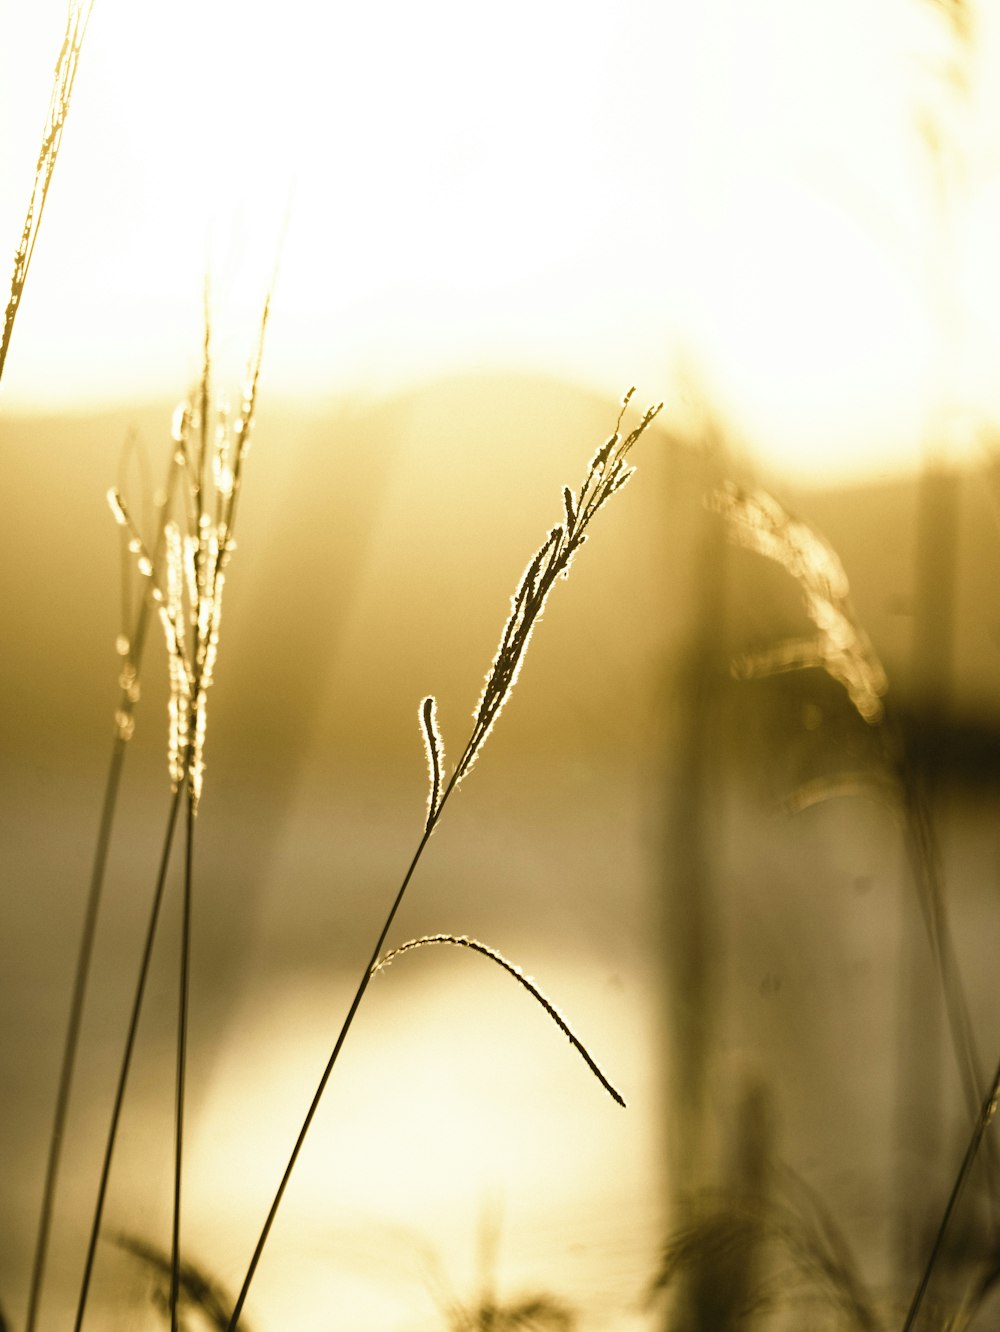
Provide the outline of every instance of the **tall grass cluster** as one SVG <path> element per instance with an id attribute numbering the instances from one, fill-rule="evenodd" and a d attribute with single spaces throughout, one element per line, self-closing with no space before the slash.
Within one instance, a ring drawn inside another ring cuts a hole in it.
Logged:
<path id="1" fill-rule="evenodd" d="M 166 652 L 169 684 L 165 776 L 171 795 L 110 1118 L 76 1308 L 74 1328 L 85 1327 L 93 1274 L 98 1263 L 112 1168 L 172 861 L 182 840 L 182 899 L 177 997 L 172 1221 L 168 1250 L 138 1237 L 119 1237 L 118 1244 L 165 1279 L 163 1306 L 173 1332 L 184 1326 L 184 1308 L 194 1305 L 221 1327 L 245 1327 L 244 1306 L 293 1170 L 359 1007 L 373 977 L 405 954 L 437 944 L 458 946 L 494 963 L 534 1000 L 618 1106 L 625 1101 L 565 1018 L 533 979 L 493 947 L 464 935 L 440 934 L 412 939 L 384 951 L 396 915 L 427 846 L 456 788 L 469 776 L 517 683 L 530 642 L 556 583 L 567 577 L 598 513 L 633 477 L 629 454 L 658 416 L 662 405 L 650 406 L 633 425 L 626 425 L 633 389 L 624 396 L 614 431 L 593 455 L 578 489 L 562 487 L 562 519 L 550 529 L 517 584 L 496 653 L 472 716 L 470 735 L 449 772 L 433 696 L 421 700 L 417 714 L 428 766 L 428 797 L 422 832 L 390 904 L 289 1156 L 236 1298 L 220 1323 L 226 1296 L 184 1253 L 183 1230 L 192 910 L 195 895 L 196 827 L 205 784 L 210 692 L 219 655 L 223 601 L 247 456 L 253 432 L 270 303 L 268 299 L 235 415 L 214 395 L 211 326 L 207 306 L 200 380 L 173 416 L 167 474 L 153 531 L 143 533 L 128 498 L 115 486 L 106 494 L 111 515 L 120 532 L 124 559 L 133 564 L 143 590 L 137 612 L 116 643 L 121 664 L 113 743 L 79 950 L 31 1274 L 26 1326 L 32 1332 L 40 1320 L 66 1127 L 125 758 L 135 729 L 150 620 L 159 621 Z M 564 1325 L 567 1315 L 558 1304 L 530 1300 L 517 1312 L 492 1306 L 495 1325 Z"/>

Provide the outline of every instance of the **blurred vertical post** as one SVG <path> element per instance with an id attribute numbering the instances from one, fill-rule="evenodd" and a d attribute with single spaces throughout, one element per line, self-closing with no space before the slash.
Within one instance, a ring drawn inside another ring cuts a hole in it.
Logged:
<path id="1" fill-rule="evenodd" d="M 947 465 L 929 458 L 919 480 L 916 537 L 911 723 L 901 773 L 909 808 L 921 810 L 930 825 L 940 811 L 940 780 L 953 665 L 954 592 L 958 531 L 958 477 Z M 897 1140 L 902 1146 L 896 1217 L 896 1263 L 899 1274 L 911 1277 L 924 1258 L 925 1241 L 913 1194 L 914 1180 L 924 1173 L 913 1164 L 950 1160 L 942 1134 L 945 1105 L 941 1092 L 951 1063 L 945 1059 L 944 1016 L 924 921 L 908 894 L 904 899 L 900 977 L 900 1054 Z M 937 1195 L 925 1199 L 932 1211 L 925 1218 L 927 1228 L 936 1221 Z M 924 848 L 924 854 L 937 855 L 937 845 Z M 939 867 L 923 867 L 933 872 L 940 885 Z"/>
<path id="2" fill-rule="evenodd" d="M 691 1208 L 697 1193 L 715 1184 L 719 1123 L 708 1099 L 711 1053 L 717 1044 L 721 933 L 713 884 L 713 847 L 718 843 L 720 810 L 717 723 L 720 680 L 724 669 L 725 535 L 719 517 L 702 501 L 719 483 L 719 441 L 710 427 L 703 451 L 674 450 L 669 492 L 674 509 L 687 505 L 695 530 L 675 512 L 669 527 L 679 541 L 667 586 L 686 621 L 686 632 L 673 680 L 667 684 L 662 731 L 662 804 L 659 893 L 667 1055 L 664 1061 L 669 1210 L 672 1215 Z M 693 1262 L 676 1275 L 667 1326 L 679 1328 L 719 1328 L 720 1277 L 710 1256 L 705 1267 Z M 687 586 L 680 571 L 688 570 Z"/>
<path id="3" fill-rule="evenodd" d="M 925 147 L 928 172 L 928 295 L 938 334 L 936 402 L 917 494 L 910 722 L 902 756 L 901 778 L 908 808 L 914 888 L 937 898 L 938 928 L 947 928 L 947 904 L 936 829 L 941 815 L 941 777 L 950 708 L 954 660 L 954 609 L 959 517 L 959 475 L 947 456 L 962 417 L 962 318 L 958 300 L 955 222 L 962 202 L 966 141 L 961 118 L 967 110 L 975 40 L 971 6 L 964 0 L 929 0 L 939 22 L 939 59 L 925 66 L 915 105 L 915 125 Z M 914 1198 L 914 1181 L 927 1177 L 926 1163 L 950 1161 L 944 1118 L 949 1109 L 943 1093 L 954 1065 L 946 1053 L 946 1025 L 942 997 L 960 978 L 934 974 L 941 964 L 912 898 L 904 897 L 901 936 L 899 1077 L 896 1142 L 900 1143 L 895 1255 L 899 1277 L 912 1278 L 923 1264 L 927 1238 L 938 1222 L 940 1202 L 935 1192 L 925 1199 Z M 913 831 L 922 827 L 925 835 L 914 845 Z"/>

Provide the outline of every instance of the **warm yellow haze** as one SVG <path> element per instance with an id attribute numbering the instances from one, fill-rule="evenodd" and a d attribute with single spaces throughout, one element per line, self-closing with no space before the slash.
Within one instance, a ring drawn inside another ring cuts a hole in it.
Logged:
<path id="1" fill-rule="evenodd" d="M 175 394 L 196 369 L 200 290 L 205 268 L 211 270 L 221 353 L 240 363 L 279 247 L 283 253 L 268 362 L 268 387 L 308 395 L 386 389 L 460 369 L 516 369 L 557 375 L 617 396 L 632 381 L 683 404 L 704 390 L 766 461 L 804 473 L 873 471 L 918 459 L 931 429 L 966 452 L 975 426 L 997 416 L 998 305 L 997 11 L 983 5 L 967 42 L 929 0 L 897 0 L 889 6 L 713 3 L 513 4 L 500 11 L 454 3 L 341 6 L 186 1 L 154 7 L 102 0 L 92 17 L 71 115 L 3 389 L 9 409 Z M 62 0 L 12 8 L 0 57 L 0 223 L 11 254 L 19 230 L 65 12 Z"/>

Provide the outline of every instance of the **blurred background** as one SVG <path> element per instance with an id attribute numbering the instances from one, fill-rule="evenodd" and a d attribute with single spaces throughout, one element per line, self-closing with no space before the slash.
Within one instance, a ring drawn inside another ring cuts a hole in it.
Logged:
<path id="1" fill-rule="evenodd" d="M 392 936 L 469 933 L 504 951 L 548 991 L 630 1103 L 616 1108 L 526 996 L 480 957 L 440 949 L 403 959 L 371 987 L 291 1185 L 247 1306 L 253 1328 L 410 1330 L 493 1326 L 537 1300 L 534 1327 L 603 1329 L 898 1326 L 921 1269 L 970 1129 L 969 1059 L 956 1059 L 948 1013 L 965 1012 L 985 1095 L 997 1048 L 997 514 L 1000 334 L 1000 5 L 993 3 L 706 4 L 333 6 L 95 0 L 60 157 L 4 373 L 0 410 L 3 741 L 0 747 L 0 1308 L 21 1326 L 61 1049 L 118 696 L 115 641 L 138 594 L 103 496 L 119 484 L 145 534 L 169 460 L 171 412 L 200 371 L 202 290 L 209 275 L 217 383 L 234 397 L 277 266 L 256 428 L 226 592 L 197 834 L 184 1241 L 190 1259 L 235 1292 L 293 1139 L 380 923 L 423 827 L 426 773 L 416 709 L 434 692 L 447 752 L 459 754 L 519 576 L 615 420 L 624 389 L 668 406 L 634 453 L 639 475 L 607 508 L 535 636 L 513 699 L 430 845 Z M 116 827 L 66 1144 L 42 1326 L 64 1327 L 73 1309 L 103 1141 L 168 805 L 165 653 L 151 635 Z M 95 1327 L 159 1327 L 154 1272 L 113 1237 L 169 1248 L 174 1036 L 180 881 L 174 866 L 116 1159 L 91 1309 Z M 889 678 L 884 720 L 868 724 L 824 665 L 737 680 L 733 660 L 817 635 L 795 577 L 736 542 L 711 498 L 728 482 L 766 490 L 835 549 L 850 581 L 849 621 L 865 631 Z M 7 5 L 0 59 L 0 233 L 13 255 L 27 203 L 66 7 Z M 934 1282 L 932 1319 L 998 1263 L 986 1154 Z M 928 941 L 937 893 L 951 925 Z"/>

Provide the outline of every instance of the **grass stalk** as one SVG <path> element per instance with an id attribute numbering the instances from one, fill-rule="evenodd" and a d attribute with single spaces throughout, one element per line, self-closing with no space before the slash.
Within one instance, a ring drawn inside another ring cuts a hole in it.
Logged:
<path id="1" fill-rule="evenodd" d="M 905 848 L 940 988 L 952 1048 L 971 1121 L 976 1121 L 983 1078 L 966 993 L 951 933 L 940 853 L 931 813 L 926 779 L 927 761 L 916 766 L 891 712 L 887 714 L 882 698 L 888 686 L 886 675 L 850 604 L 848 580 L 839 559 L 824 538 L 762 491 L 751 494 L 731 485 L 715 497 L 715 506 L 724 516 L 732 539 L 781 565 L 799 583 L 806 612 L 819 632 L 812 638 L 784 643 L 764 653 L 745 656 L 734 663 L 734 674 L 746 677 L 805 667 L 820 667 L 843 686 L 862 719 L 878 728 L 883 754 L 898 787 Z M 990 1151 L 987 1167 L 993 1180 L 996 1175 L 995 1151 Z M 944 634 L 939 624 L 935 640 Z M 934 655 L 929 647 L 923 655 Z"/>
<path id="2" fill-rule="evenodd" d="M 998 1063 L 988 1095 L 983 1102 L 975 1123 L 968 1145 L 940 1221 L 931 1250 L 914 1294 L 903 1328 L 903 1332 L 912 1332 L 945 1241 L 955 1211 L 989 1126 L 996 1114 L 1000 1097 L 1000 1063 Z"/>
<path id="3" fill-rule="evenodd" d="M 64 130 L 83 40 L 94 0 L 69 0 L 64 38 L 55 69 L 49 108 L 36 165 L 34 181 L 20 241 L 15 255 L 9 296 L 0 343 L 0 378 L 1 380 L 17 312 L 20 304 Z"/>
<path id="4" fill-rule="evenodd" d="M 33 1259 L 25 1332 L 34 1332 L 42 1293 L 61 1157 L 77 1055 L 97 923 L 127 742 L 119 730 L 114 742 L 107 775 L 73 986 L 69 1018 L 58 1085 L 54 1116 L 44 1177 L 41 1211 Z"/>
<path id="5" fill-rule="evenodd" d="M 112 1161 L 136 1039 L 176 829 L 182 794 L 180 788 L 172 794 L 158 872 L 119 1075 L 102 1166 L 73 1332 L 81 1332 L 97 1248 L 110 1175 Z"/>
<path id="6" fill-rule="evenodd" d="M 455 783 L 454 776 L 438 807 L 438 812 L 429 823 L 422 836 L 385 919 L 368 963 L 362 973 L 354 996 L 305 1116 L 256 1244 L 229 1321 L 227 1332 L 235 1332 L 251 1285 L 257 1270 L 272 1227 L 303 1145 L 352 1024 L 376 969 L 387 936 L 441 811 Z"/>
<path id="7" fill-rule="evenodd" d="M 115 731 L 106 777 L 75 972 L 66 1037 L 64 1042 L 53 1124 L 43 1184 L 43 1195 L 31 1277 L 26 1332 L 34 1332 L 43 1285 L 59 1170 L 95 940 L 127 747 L 134 730 L 134 713 L 138 698 L 139 670 L 145 646 L 149 620 L 149 605 L 143 596 L 137 611 L 133 628 L 127 636 L 127 662 L 120 678 L 121 694 L 115 716 Z M 175 471 L 171 461 L 154 558 L 161 559 L 163 543 L 162 516 L 169 505 Z"/>
<path id="8" fill-rule="evenodd" d="M 180 1242 L 181 1199 L 186 1071 L 190 966 L 191 911 L 192 900 L 195 800 L 191 785 L 187 783 L 185 850 L 180 962 L 176 1075 L 175 1140 L 170 1299 L 171 1332 L 178 1332 L 178 1303 L 181 1271 Z"/>
<path id="9" fill-rule="evenodd" d="M 428 802 L 424 830 L 386 916 L 304 1118 L 263 1225 L 230 1318 L 227 1332 L 235 1332 L 251 1285 L 276 1216 L 303 1145 L 348 1034 L 381 958 L 383 946 L 425 849 L 451 795 L 472 768 L 517 681 L 527 648 L 556 579 L 567 576 L 575 553 L 588 539 L 587 528 L 598 511 L 629 479 L 635 470 L 625 464 L 629 451 L 659 413 L 662 404 L 648 408 L 637 426 L 624 436 L 619 432 L 634 389 L 630 389 L 623 399 L 615 431 L 594 454 L 578 495 L 567 486 L 563 488 L 564 522 L 553 527 L 525 570 L 511 602 L 511 610 L 473 717 L 474 724 L 464 750 L 446 784 L 442 784 L 444 749 L 436 720 L 436 705 L 433 696 L 422 700 L 419 713 L 429 768 Z"/>
<path id="10" fill-rule="evenodd" d="M 181 1269 L 180 1281 L 182 1301 L 199 1314 L 207 1327 L 224 1332 L 231 1298 L 209 1273 L 192 1263 L 184 1262 Z M 133 1235 L 117 1234 L 111 1241 L 122 1251 L 131 1255 L 155 1277 L 158 1284 L 163 1282 L 163 1294 L 159 1289 L 154 1296 L 156 1303 L 165 1306 L 167 1302 L 171 1268 L 171 1258 L 156 1247 Z"/>

